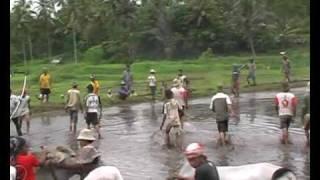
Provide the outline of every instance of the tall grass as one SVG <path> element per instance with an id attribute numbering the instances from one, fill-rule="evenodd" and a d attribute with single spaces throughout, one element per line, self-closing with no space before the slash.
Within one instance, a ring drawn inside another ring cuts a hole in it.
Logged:
<path id="1" fill-rule="evenodd" d="M 158 82 L 158 92 L 160 89 L 161 81 L 165 81 L 169 84 L 177 74 L 177 69 L 183 69 L 185 73 L 191 80 L 191 86 L 194 91 L 194 95 L 198 96 L 211 95 L 217 84 L 221 83 L 227 86 L 231 84 L 231 77 L 232 63 L 243 64 L 248 62 L 248 56 L 225 56 L 223 57 L 201 58 L 201 60 L 196 59 L 190 60 L 169 61 L 165 60 L 159 61 L 144 60 L 133 64 L 131 69 L 134 77 L 134 86 L 139 96 L 128 99 L 131 101 L 145 99 L 150 90 L 147 87 L 146 79 L 151 68 L 157 71 L 156 75 Z M 94 64 L 86 61 L 75 64 L 69 63 L 56 65 L 35 61 L 27 66 L 21 64 L 14 64 L 11 68 L 15 70 L 22 71 L 28 70 L 29 72 L 27 85 L 28 91 L 32 98 L 32 106 L 39 106 L 40 104 L 36 97 L 39 92 L 39 86 L 38 79 L 43 67 L 47 67 L 53 79 L 52 93 L 49 101 L 54 104 L 60 104 L 64 101 L 61 96 L 71 87 L 71 83 L 75 81 L 79 84 L 79 88 L 83 96 L 86 92 L 85 86 L 89 83 L 89 77 L 92 73 L 96 74 L 102 88 L 100 94 L 103 102 L 109 104 L 118 102 L 116 98 L 109 100 L 106 95 L 107 89 L 117 90 L 121 79 L 124 68 L 124 64 Z M 257 83 L 260 84 L 280 82 L 284 78 L 280 71 L 281 63 L 281 57 L 277 54 L 264 54 L 256 57 L 257 71 Z M 308 49 L 289 50 L 289 59 L 291 59 L 293 80 L 309 79 L 310 75 L 310 57 Z M 22 86 L 24 75 L 15 74 L 11 80 L 11 87 L 17 94 Z M 241 85 L 243 89 L 246 84 L 246 79 L 247 71 L 245 68 L 241 73 Z M 90 54 L 89 57 L 95 57 Z M 160 97 L 160 91 L 157 95 Z"/>

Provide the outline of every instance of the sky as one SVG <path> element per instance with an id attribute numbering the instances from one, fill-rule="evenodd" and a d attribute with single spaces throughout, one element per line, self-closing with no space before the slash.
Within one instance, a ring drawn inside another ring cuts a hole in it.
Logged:
<path id="1" fill-rule="evenodd" d="M 10 0 L 10 10 L 11 10 L 14 4 L 14 2 L 17 0 Z M 138 0 L 137 3 L 140 4 L 141 2 L 141 0 Z M 28 1 L 32 1 L 32 0 L 26 0 Z M 34 0 L 33 1 L 37 1 L 38 0 Z"/>
<path id="2" fill-rule="evenodd" d="M 33 10 L 36 12 L 37 12 L 36 9 L 37 5 L 38 6 L 36 2 L 38 2 L 38 0 L 26 0 L 26 2 L 33 2 L 31 8 Z M 10 12 L 12 10 L 13 6 L 14 5 L 16 0 L 10 0 Z M 60 8 L 56 6 L 56 8 L 55 6 L 56 10 L 57 10 Z"/>

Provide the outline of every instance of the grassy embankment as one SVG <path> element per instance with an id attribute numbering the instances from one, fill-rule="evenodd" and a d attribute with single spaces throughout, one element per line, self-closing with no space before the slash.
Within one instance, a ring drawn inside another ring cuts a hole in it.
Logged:
<path id="1" fill-rule="evenodd" d="M 28 69 L 30 73 L 28 77 L 27 88 L 33 100 L 31 100 L 34 112 L 46 111 L 52 109 L 62 108 L 64 100 L 61 96 L 70 88 L 73 81 L 78 83 L 83 97 L 86 92 L 85 86 L 89 83 L 89 74 L 95 73 L 100 83 L 101 87 L 100 95 L 104 106 L 114 105 L 122 103 L 115 95 L 111 100 L 106 96 L 107 89 L 112 88 L 115 94 L 119 86 L 121 76 L 124 68 L 124 64 L 102 64 L 94 65 L 87 62 L 81 62 L 77 64 L 68 63 L 55 65 L 37 61 L 26 66 L 19 64 L 12 65 L 12 69 L 24 71 Z M 162 98 L 160 93 L 161 85 L 161 81 L 165 81 L 170 85 L 172 80 L 176 75 L 179 68 L 183 69 L 185 73 L 191 80 L 191 86 L 193 90 L 193 97 L 206 96 L 213 94 L 218 83 L 223 83 L 226 87 L 230 87 L 232 63 L 236 63 L 240 64 L 247 63 L 248 55 L 230 56 L 226 56 L 203 59 L 172 61 L 151 61 L 145 60 L 136 62 L 132 66 L 132 70 L 134 77 L 135 88 L 138 96 L 129 98 L 126 102 L 136 102 L 150 100 L 149 93 L 146 82 L 147 77 L 151 68 L 155 69 L 157 72 L 156 76 L 158 81 L 158 99 Z M 279 83 L 283 78 L 280 70 L 281 64 L 281 58 L 278 53 L 271 53 L 257 56 L 256 60 L 257 68 L 257 81 L 258 85 L 255 87 L 248 87 L 246 81 L 247 69 L 242 70 L 241 81 L 241 92 L 256 90 L 267 90 L 279 88 Z M 309 49 L 298 49 L 288 51 L 293 70 L 292 75 L 294 81 L 309 79 L 310 75 L 310 62 Z M 38 78 L 44 66 L 48 67 L 50 73 L 53 78 L 53 85 L 49 103 L 43 106 L 36 97 L 39 93 Z M 11 80 L 11 86 L 14 92 L 17 94 L 22 86 L 24 76 L 16 73 Z M 305 82 L 297 84 L 305 86 Z"/>

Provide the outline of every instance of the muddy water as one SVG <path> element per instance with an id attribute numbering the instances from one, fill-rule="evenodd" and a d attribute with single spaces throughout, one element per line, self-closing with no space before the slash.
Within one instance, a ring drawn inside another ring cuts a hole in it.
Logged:
<path id="1" fill-rule="evenodd" d="M 293 142 L 292 145 L 284 146 L 279 143 L 280 132 L 279 129 L 279 121 L 273 107 L 273 98 L 276 92 L 262 92 L 260 93 L 253 93 L 241 94 L 240 99 L 233 99 L 234 104 L 233 107 L 238 115 L 230 120 L 229 130 L 233 144 L 225 148 L 216 145 L 217 137 L 217 127 L 212 113 L 208 109 L 210 97 L 192 100 L 190 103 L 191 107 L 186 113 L 186 119 L 184 139 L 184 145 L 193 142 L 200 142 L 206 144 L 206 151 L 208 158 L 217 164 L 223 166 L 230 165 L 239 165 L 251 163 L 266 162 L 270 162 L 279 165 L 289 167 L 295 172 L 299 179 L 309 179 L 310 170 L 309 149 L 304 147 L 304 134 L 300 120 L 300 105 L 297 118 L 290 128 L 290 136 Z M 103 109 L 102 130 L 103 139 L 99 141 L 99 150 L 103 153 L 102 160 L 108 165 L 113 165 L 119 168 L 124 178 L 128 180 L 162 180 L 171 176 L 181 166 L 184 161 L 183 156 L 177 151 L 173 149 L 168 150 L 163 144 L 163 137 L 159 130 L 162 117 L 161 113 L 162 107 L 162 102 L 155 103 L 143 103 L 134 105 L 120 106 Z M 37 117 L 33 117 L 31 131 L 30 135 L 24 135 L 31 143 L 33 150 L 38 151 L 40 145 L 45 145 L 51 147 L 58 145 L 69 145 L 74 148 L 77 146 L 75 136 L 68 134 L 69 122 L 68 117 L 63 111 L 52 113 L 43 113 Z M 303 95 L 303 87 L 291 90 L 300 97 Z M 86 127 L 82 116 L 80 113 L 78 127 Z M 15 135 L 16 131 L 11 123 L 11 135 Z M 40 180 L 50 178 L 40 176 Z"/>

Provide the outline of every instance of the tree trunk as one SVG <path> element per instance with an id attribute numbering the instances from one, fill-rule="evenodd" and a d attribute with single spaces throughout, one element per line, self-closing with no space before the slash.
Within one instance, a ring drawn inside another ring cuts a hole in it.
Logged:
<path id="1" fill-rule="evenodd" d="M 29 33 L 28 36 L 28 40 L 29 46 L 30 60 L 31 62 L 33 59 L 33 47 L 31 37 Z"/>
<path id="2" fill-rule="evenodd" d="M 47 44 L 48 50 L 48 58 L 50 62 L 51 59 L 51 44 L 48 30 L 47 33 L 47 38 L 48 46 Z"/>
<path id="3" fill-rule="evenodd" d="M 76 32 L 74 26 L 73 28 L 73 39 L 74 53 L 74 58 L 76 65 L 78 63 L 77 54 L 77 47 Z"/>
<path id="4" fill-rule="evenodd" d="M 23 39 L 22 45 L 23 51 L 23 55 L 24 65 L 28 64 L 27 63 L 26 58 L 26 51 L 25 44 L 25 40 Z"/>
<path id="5" fill-rule="evenodd" d="M 249 43 L 252 55 L 252 56 L 255 60 L 256 57 L 256 54 L 254 44 L 252 35 L 249 35 L 248 38 Z"/>

